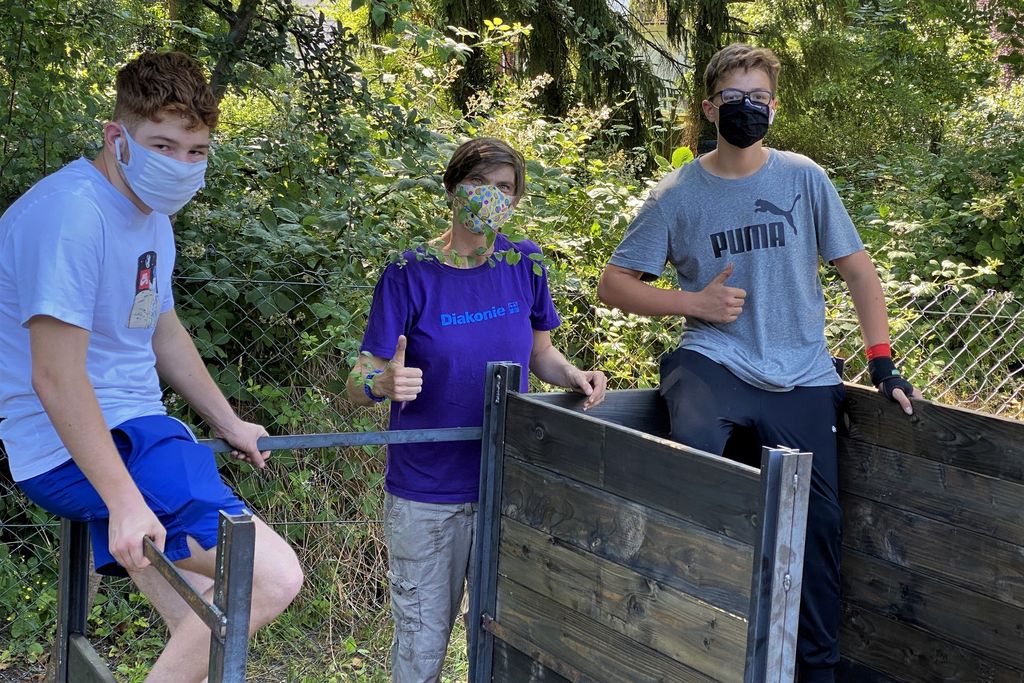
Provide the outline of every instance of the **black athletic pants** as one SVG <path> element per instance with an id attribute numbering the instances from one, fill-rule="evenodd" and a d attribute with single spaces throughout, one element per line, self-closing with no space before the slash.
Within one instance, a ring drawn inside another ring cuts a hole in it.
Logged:
<path id="1" fill-rule="evenodd" d="M 838 409 L 845 395 L 844 386 L 800 387 L 782 393 L 763 390 L 744 382 L 721 365 L 696 352 L 679 349 L 662 357 L 660 392 L 668 406 L 673 441 L 759 466 L 761 445 L 789 447 L 813 453 L 813 462 L 797 649 L 798 683 L 832 683 L 839 658 L 841 511 L 838 500 L 837 444 L 835 427 Z M 731 437 L 745 437 L 741 451 L 736 451 L 736 439 L 726 447 Z"/>

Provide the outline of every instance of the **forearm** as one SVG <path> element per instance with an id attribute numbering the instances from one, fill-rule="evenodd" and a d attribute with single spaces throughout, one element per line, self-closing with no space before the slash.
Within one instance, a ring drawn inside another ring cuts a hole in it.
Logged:
<path id="1" fill-rule="evenodd" d="M 642 281 L 637 273 L 609 265 L 603 273 L 597 289 L 598 296 L 604 303 L 628 313 L 653 316 L 668 315 L 686 315 L 688 308 L 687 299 L 693 294 L 674 289 L 670 290 L 654 287 Z"/>
<path id="2" fill-rule="evenodd" d="M 161 316 L 153 342 L 157 372 L 166 383 L 192 407 L 214 431 L 220 433 L 228 423 L 238 419 L 236 414 L 208 372 L 189 334 L 171 310 Z"/>
<path id="3" fill-rule="evenodd" d="M 889 342 L 889 324 L 885 299 L 879 278 L 870 259 L 864 251 L 844 259 L 840 272 L 846 281 L 860 325 L 866 348 Z"/>
<path id="4" fill-rule="evenodd" d="M 530 359 L 530 370 L 541 381 L 557 386 L 571 389 L 576 388 L 568 381 L 569 373 L 573 368 L 572 364 L 552 345 L 548 344 L 542 348 L 535 348 Z"/>
<path id="5" fill-rule="evenodd" d="M 352 403 L 362 406 L 371 406 L 375 404 L 366 393 L 364 387 L 371 372 L 385 367 L 386 360 L 362 354 L 357 361 L 349 375 L 346 384 L 346 396 Z"/>

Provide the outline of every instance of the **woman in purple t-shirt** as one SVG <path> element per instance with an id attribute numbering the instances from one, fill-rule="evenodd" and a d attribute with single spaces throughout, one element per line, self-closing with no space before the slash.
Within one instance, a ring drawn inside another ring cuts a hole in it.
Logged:
<path id="1" fill-rule="evenodd" d="M 578 370 L 551 344 L 549 332 L 561 323 L 548 291 L 546 272 L 539 264 L 540 249 L 530 241 L 512 242 L 498 231 L 525 192 L 525 161 L 521 154 L 500 140 L 479 137 L 464 144 L 454 152 L 443 178 L 453 211 L 450 229 L 432 244 L 443 259 L 425 253 L 406 252 L 403 262 L 388 265 L 377 284 L 359 360 L 348 380 L 348 397 L 363 406 L 390 399 L 390 429 L 415 429 L 482 425 L 486 365 L 491 361 L 512 361 L 530 369 L 540 380 L 585 394 L 584 410 L 602 401 L 607 381 L 602 372 Z M 473 543 L 480 462 L 480 442 L 389 445 L 385 478 L 385 533 L 389 557 L 389 580 L 395 631 L 391 652 L 392 678 L 396 683 L 424 683 L 438 681 L 452 628 L 460 608 Z M 528 391 L 528 374 L 523 372 L 520 391 Z"/>

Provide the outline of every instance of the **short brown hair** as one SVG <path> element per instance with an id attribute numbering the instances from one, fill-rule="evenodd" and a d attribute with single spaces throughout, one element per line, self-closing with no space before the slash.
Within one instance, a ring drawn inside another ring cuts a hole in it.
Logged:
<path id="1" fill-rule="evenodd" d="M 773 51 L 767 48 L 757 48 L 743 43 L 734 43 L 723 48 L 713 55 L 705 69 L 704 78 L 706 95 L 709 99 L 717 92 L 716 87 L 717 83 L 734 70 L 741 69 L 745 72 L 754 69 L 761 69 L 767 74 L 770 80 L 772 92 L 776 92 L 778 76 L 782 66 Z"/>
<path id="2" fill-rule="evenodd" d="M 459 146 L 453 154 L 443 176 L 444 186 L 449 194 L 454 194 L 457 185 L 467 177 L 473 170 L 482 165 L 486 171 L 501 164 L 507 164 L 513 167 L 515 175 L 515 197 L 521 197 L 525 191 L 525 159 L 522 154 L 503 141 L 495 138 L 482 137 L 470 140 Z"/>
<path id="3" fill-rule="evenodd" d="M 159 122 L 161 112 L 169 111 L 178 113 L 189 120 L 188 128 L 193 129 L 203 125 L 211 129 L 216 126 L 219 116 L 218 105 L 201 66 L 192 58 L 180 52 L 147 52 L 128 63 L 118 73 L 116 79 L 116 97 L 113 118 L 131 125 L 145 119 Z"/>

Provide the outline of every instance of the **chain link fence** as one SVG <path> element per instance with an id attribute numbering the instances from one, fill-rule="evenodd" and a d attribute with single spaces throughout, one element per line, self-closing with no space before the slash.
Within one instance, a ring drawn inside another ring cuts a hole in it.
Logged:
<path id="1" fill-rule="evenodd" d="M 222 472 L 242 497 L 297 548 L 308 580 L 296 603 L 274 624 L 258 634 L 251 648 L 250 680 L 279 682 L 386 681 L 390 633 L 384 548 L 381 525 L 383 453 L 377 448 L 277 452 L 264 472 L 225 462 Z M 351 407 L 341 396 L 347 371 L 358 345 L 371 293 L 370 286 L 336 283 L 289 263 L 289 278 L 202 272 L 198 261 L 176 280 L 179 315 L 196 336 L 197 344 L 214 375 L 243 417 L 265 423 L 272 434 L 383 429 L 385 411 Z M 1012 418 L 1024 417 L 1024 329 L 1021 302 L 1010 294 L 955 288 L 890 293 L 893 347 L 908 378 L 931 399 Z M 0 459 L 0 681 L 43 681 L 56 617 L 57 522 L 30 504 L 12 484 Z M 673 345 L 679 328 L 671 322 L 646 320 L 601 308 L 593 295 L 594 281 L 568 291 L 556 278 L 554 294 L 565 323 L 554 335 L 556 345 L 581 364 L 604 368 L 614 388 L 656 385 L 658 356 Z M 88 626 L 96 648 L 123 681 L 140 681 L 167 636 L 160 619 L 126 580 L 102 580 Z M 830 285 L 827 337 L 833 353 L 848 358 L 847 380 L 865 383 L 862 341 L 852 306 L 841 285 Z M 467 678 L 462 627 L 454 637 L 444 681 Z M 172 394 L 168 398 L 169 409 L 195 425 L 199 420 Z"/>

